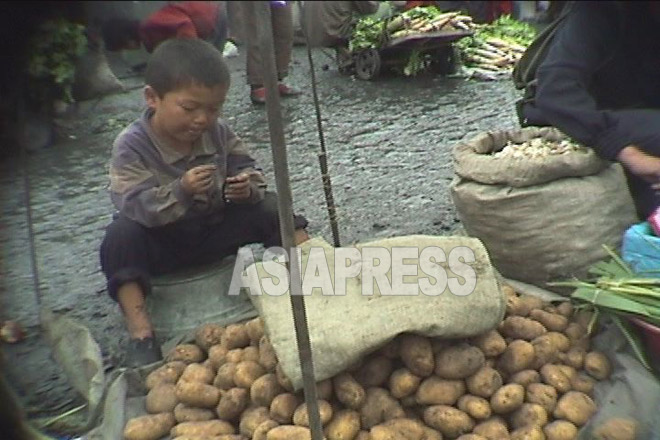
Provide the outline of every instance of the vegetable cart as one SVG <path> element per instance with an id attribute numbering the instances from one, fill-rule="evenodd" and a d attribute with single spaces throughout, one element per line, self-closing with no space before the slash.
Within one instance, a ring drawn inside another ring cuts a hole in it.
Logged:
<path id="1" fill-rule="evenodd" d="M 349 64 L 345 60 L 338 60 L 340 72 L 348 74 L 354 72 L 358 78 L 365 80 L 371 80 L 377 77 L 384 67 L 403 66 L 408 62 L 413 51 L 417 51 L 419 56 L 430 55 L 431 68 L 438 73 L 451 73 L 454 69 L 457 61 L 452 43 L 462 38 L 473 35 L 473 30 L 445 30 L 409 35 L 390 39 L 378 48 L 369 48 L 351 52 L 349 56 L 353 59 Z"/>

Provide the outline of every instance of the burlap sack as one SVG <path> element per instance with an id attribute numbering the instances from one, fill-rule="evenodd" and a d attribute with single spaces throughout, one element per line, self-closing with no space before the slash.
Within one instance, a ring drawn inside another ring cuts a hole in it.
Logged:
<path id="1" fill-rule="evenodd" d="M 622 168 L 599 159 L 590 149 L 588 153 L 574 153 L 527 160 L 508 157 L 495 158 L 492 153 L 501 150 L 509 140 L 517 143 L 541 136 L 551 140 L 561 139 L 563 134 L 552 128 L 526 128 L 521 130 L 486 133 L 457 145 L 453 151 L 456 176 L 451 185 L 451 194 L 459 216 L 467 233 L 483 241 L 496 268 L 505 276 L 548 288 L 547 282 L 569 278 L 573 276 L 584 277 L 590 265 L 607 257 L 602 245 L 619 248 L 625 230 L 636 221 L 635 209 Z"/>
<path id="2" fill-rule="evenodd" d="M 411 296 L 384 296 L 376 289 L 366 289 L 362 276 L 348 279 L 345 296 L 323 296 L 318 289 L 305 298 L 316 380 L 324 380 L 344 371 L 347 367 L 401 333 L 410 332 L 436 337 L 455 338 L 473 336 L 494 328 L 502 319 L 505 309 L 505 300 L 485 249 L 478 239 L 467 237 L 405 236 L 356 245 L 357 249 L 384 248 L 390 253 L 394 247 L 414 247 L 420 250 L 433 246 L 443 249 L 448 258 L 452 249 L 463 246 L 470 248 L 474 253 L 474 263 L 469 264 L 474 270 L 476 284 L 470 295 L 456 296 L 449 286 L 440 296 L 415 295 Z M 296 389 L 302 388 L 302 374 L 300 368 L 292 311 L 288 293 L 282 296 L 254 295 L 262 290 L 262 282 L 272 277 L 264 270 L 263 263 L 256 263 L 249 281 L 251 298 L 265 324 L 266 330 L 284 372 L 291 380 Z M 332 280 L 334 286 L 334 248 L 321 239 L 312 239 L 302 246 L 302 274 L 310 262 L 327 261 Z M 406 283 L 414 283 L 426 277 L 419 266 L 420 259 L 410 259 L 410 264 L 417 267 L 417 275 L 406 277 Z M 447 272 L 449 279 L 457 278 L 456 274 L 440 263 Z M 370 263 L 364 258 L 360 263 L 363 270 Z M 319 253 L 312 253 L 312 249 L 320 249 Z M 391 281 L 391 270 L 387 276 Z"/>
<path id="3" fill-rule="evenodd" d="M 72 87 L 72 92 L 73 96 L 76 101 L 82 101 L 101 97 L 107 95 L 124 91 L 124 86 L 111 70 L 106 57 L 104 53 L 99 50 L 89 49 L 85 54 L 80 57 L 76 64 L 75 69 L 74 83 Z"/>

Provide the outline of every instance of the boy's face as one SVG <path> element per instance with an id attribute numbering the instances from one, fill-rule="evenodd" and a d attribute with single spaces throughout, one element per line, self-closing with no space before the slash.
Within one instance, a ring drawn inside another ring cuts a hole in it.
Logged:
<path id="1" fill-rule="evenodd" d="M 187 149 L 216 121 L 226 97 L 228 86 L 222 85 L 208 87 L 194 83 L 169 92 L 160 97 L 149 85 L 145 89 L 145 96 L 147 104 L 154 112 L 151 121 L 151 125 L 156 134 L 177 148 Z"/>

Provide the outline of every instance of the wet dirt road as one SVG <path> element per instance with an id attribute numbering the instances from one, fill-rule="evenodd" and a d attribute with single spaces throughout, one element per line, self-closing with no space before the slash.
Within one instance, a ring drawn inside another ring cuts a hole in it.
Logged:
<path id="1" fill-rule="evenodd" d="M 338 211 L 342 244 L 407 234 L 449 235 L 460 225 L 447 188 L 452 178 L 451 147 L 459 140 L 482 131 L 516 127 L 514 100 L 518 97 L 510 81 L 481 82 L 435 76 L 411 78 L 387 77 L 370 83 L 339 75 L 329 57 L 317 50 L 314 55 L 332 183 Z M 98 247 L 113 210 L 108 197 L 106 165 L 115 134 L 139 115 L 143 106 L 140 78 L 129 78 L 124 84 L 137 87 L 130 91 L 81 104 L 77 114 L 66 121 L 68 138 L 29 156 L 29 167 L 36 250 L 43 306 L 78 319 L 88 326 L 100 346 L 109 370 L 122 362 L 122 347 L 127 337 L 119 310 L 107 296 L 98 261 Z M 39 331 L 38 308 L 32 282 L 21 163 L 15 157 L 0 162 L 0 289 L 0 319 L 18 319 L 27 329 L 27 340 L 5 348 L 8 373 L 31 416 L 53 415 L 82 402 L 71 389 L 52 359 Z M 310 232 L 332 242 L 317 159 L 319 144 L 305 47 L 295 47 L 289 82 L 306 90 L 303 96 L 282 100 L 294 209 L 310 218 Z M 264 167 L 273 190 L 275 186 L 265 108 L 251 105 L 244 81 L 244 55 L 229 59 L 233 82 L 223 114 L 235 131 L 252 145 L 253 151 Z"/>

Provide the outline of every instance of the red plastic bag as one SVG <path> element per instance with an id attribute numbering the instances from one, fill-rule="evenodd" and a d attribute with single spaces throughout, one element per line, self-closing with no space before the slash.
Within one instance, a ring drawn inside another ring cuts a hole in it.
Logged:
<path id="1" fill-rule="evenodd" d="M 656 236 L 660 237 L 660 207 L 654 210 L 647 220 L 651 226 L 651 228 Z"/>

